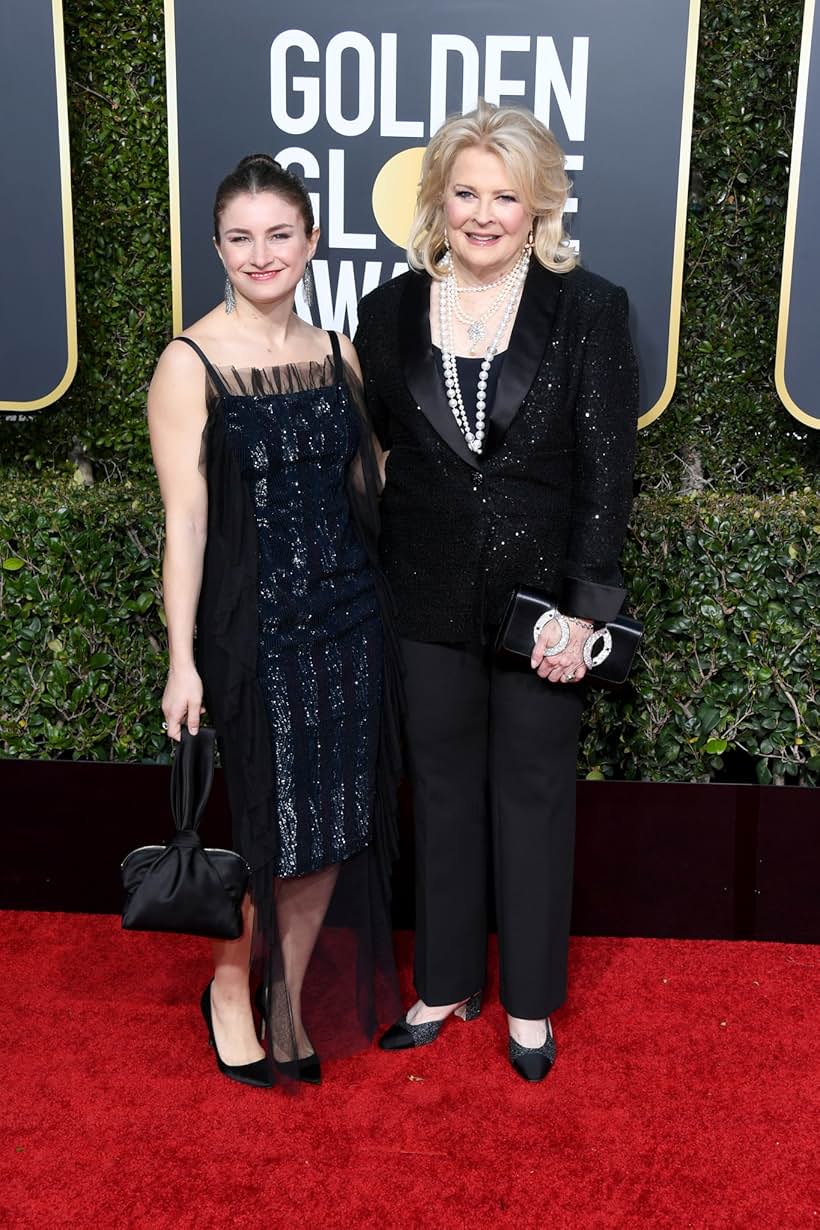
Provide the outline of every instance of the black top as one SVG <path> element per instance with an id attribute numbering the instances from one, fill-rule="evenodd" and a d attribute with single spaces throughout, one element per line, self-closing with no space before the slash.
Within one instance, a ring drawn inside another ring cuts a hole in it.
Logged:
<path id="1" fill-rule="evenodd" d="M 475 433 L 476 425 L 476 395 L 483 357 L 456 356 L 456 365 L 465 413 L 471 430 Z M 493 356 L 489 370 L 486 391 L 486 405 L 488 411 L 492 407 L 505 352 Z M 444 371 L 443 354 L 439 347 L 433 345 L 433 351 L 440 379 L 444 383 Z"/>
<path id="2" fill-rule="evenodd" d="M 381 557 L 397 603 L 400 633 L 412 639 L 452 642 L 472 639 L 499 621 L 513 586 L 524 583 L 554 594 L 564 611 L 597 619 L 613 618 L 625 597 L 618 563 L 630 507 L 638 405 L 637 367 L 629 334 L 626 292 L 581 268 L 559 276 L 532 261 L 489 415 L 485 450 L 479 458 L 469 451 L 447 401 L 429 335 L 429 276 L 410 272 L 381 286 L 362 300 L 355 343 L 363 368 L 368 406 L 383 448 L 391 450 L 382 505 Z"/>

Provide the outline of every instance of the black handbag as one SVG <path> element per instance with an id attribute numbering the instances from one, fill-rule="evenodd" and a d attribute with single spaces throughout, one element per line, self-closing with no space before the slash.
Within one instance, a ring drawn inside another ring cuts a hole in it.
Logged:
<path id="1" fill-rule="evenodd" d="M 603 655 L 598 663 L 587 668 L 586 680 L 606 686 L 617 686 L 626 682 L 643 632 L 643 623 L 620 613 L 614 620 L 596 626 L 595 656 Z M 555 601 L 542 592 L 524 587 L 517 587 L 510 597 L 497 634 L 495 649 L 500 655 L 509 654 L 530 658 L 538 634 L 535 629 L 536 622 L 551 608 L 555 608 Z"/>
<path id="2" fill-rule="evenodd" d="M 213 778 L 215 731 L 205 726 L 194 736 L 183 726 L 171 768 L 170 803 L 176 831 L 167 844 L 140 847 L 127 855 L 120 866 L 126 896 L 122 914 L 123 929 L 171 932 L 228 940 L 238 938 L 243 932 L 242 906 L 251 870 L 241 855 L 229 850 L 203 848 L 197 829 L 210 793 Z"/>

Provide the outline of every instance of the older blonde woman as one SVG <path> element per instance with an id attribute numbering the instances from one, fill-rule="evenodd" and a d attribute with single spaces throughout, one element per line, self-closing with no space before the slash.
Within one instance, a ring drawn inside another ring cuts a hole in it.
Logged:
<path id="1" fill-rule="evenodd" d="M 508 1015 L 510 1063 L 523 1078 L 541 1081 L 554 1063 L 556 1048 L 549 1017 L 565 999 L 573 858 L 577 741 L 585 690 L 582 649 L 593 623 L 615 617 L 624 597 L 618 563 L 630 506 L 637 409 L 637 378 L 624 291 L 579 267 L 561 226 L 568 188 L 562 151 L 549 131 L 527 111 L 481 104 L 474 113 L 445 122 L 427 148 L 408 254 L 411 270 L 363 299 L 356 340 L 370 408 L 383 448 L 390 451 L 382 510 L 382 562 L 396 597 L 407 675 L 407 738 L 416 830 L 417 884 L 415 979 L 419 999 L 380 1041 L 387 1051 L 428 1044 L 451 1014 L 467 1020 L 478 1014 L 485 973 L 487 868 L 493 851 L 502 1002 Z M 569 622 L 570 638 L 562 652 L 547 654 L 558 642 L 557 620 L 542 630 L 530 662 L 517 667 L 495 657 L 491 646 L 505 605 L 516 584 L 535 586 L 554 596 Z"/>

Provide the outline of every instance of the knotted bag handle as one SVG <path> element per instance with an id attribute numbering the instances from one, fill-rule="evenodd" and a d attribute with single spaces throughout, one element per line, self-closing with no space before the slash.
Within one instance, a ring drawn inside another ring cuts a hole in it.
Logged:
<path id="1" fill-rule="evenodd" d="M 196 833 L 210 794 L 214 772 L 214 757 L 215 731 L 209 727 L 202 727 L 195 736 L 183 724 L 172 764 L 170 787 L 170 805 L 175 826 L 178 832 Z"/>

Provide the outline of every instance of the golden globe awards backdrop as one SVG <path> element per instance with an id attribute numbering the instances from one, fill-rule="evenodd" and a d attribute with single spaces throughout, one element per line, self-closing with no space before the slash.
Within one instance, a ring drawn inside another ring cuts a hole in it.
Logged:
<path id="1" fill-rule="evenodd" d="M 815 0 L 806 0 L 797 95 L 785 240 L 776 362 L 776 384 L 781 400 L 792 415 L 809 426 L 820 428 L 820 252 L 820 22 L 815 21 Z"/>
<path id="2" fill-rule="evenodd" d="M 268 151 L 304 176 L 323 235 L 314 265 L 317 296 L 312 315 L 315 324 L 354 333 L 357 300 L 381 282 L 405 270 L 404 251 L 423 149 L 448 114 L 472 110 L 480 95 L 493 103 L 526 105 L 553 130 L 564 148 L 573 188 L 566 221 L 586 267 L 628 288 L 632 306 L 632 323 L 642 370 L 643 424 L 660 415 L 672 396 L 676 370 L 686 199 L 699 6 L 697 0 L 576 0 L 570 5 L 552 0 L 449 0 L 420 0 L 416 3 L 312 0 L 291 9 L 259 0 L 166 0 L 175 327 L 184 326 L 209 309 L 222 295 L 223 274 L 211 244 L 211 207 L 217 182 L 245 153 Z"/>
<path id="3" fill-rule="evenodd" d="M 0 411 L 33 411 L 53 403 L 65 392 L 74 376 L 77 356 L 73 245 L 62 7 L 60 0 L 2 0 L 0 7 L 0 160 L 6 188 L 0 196 L 0 283 L 7 308 L 0 333 Z"/>

